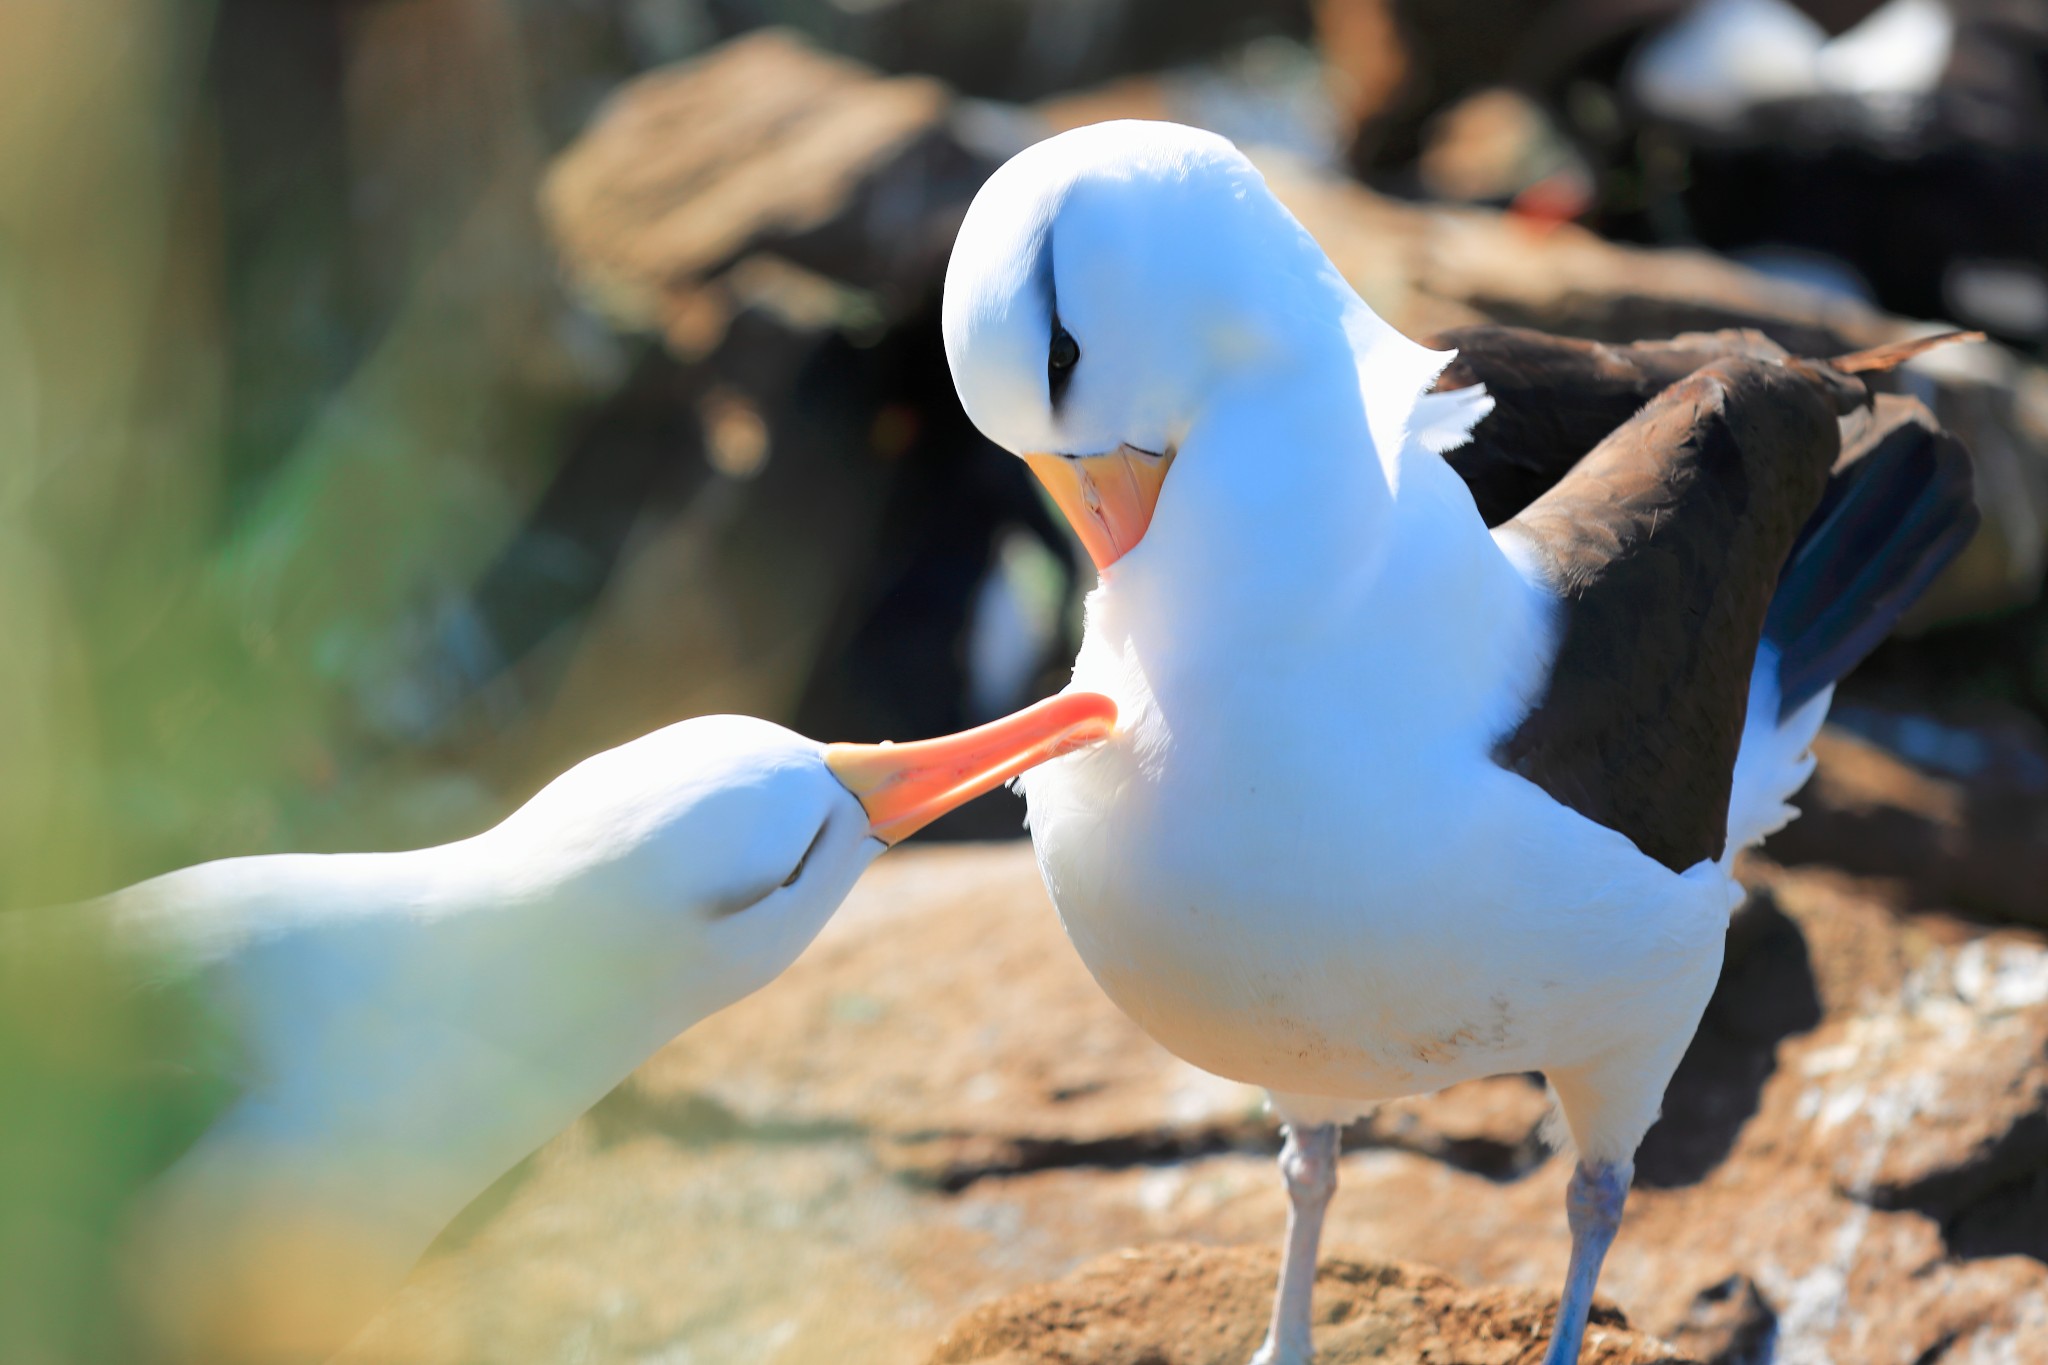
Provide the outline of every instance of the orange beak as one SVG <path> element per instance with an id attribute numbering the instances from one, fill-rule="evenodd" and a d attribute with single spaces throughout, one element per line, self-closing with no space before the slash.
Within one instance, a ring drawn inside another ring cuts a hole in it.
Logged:
<path id="1" fill-rule="evenodd" d="M 1041 453 L 1026 454 L 1023 458 L 1050 493 L 1080 537 L 1098 570 L 1106 569 L 1138 544 L 1148 529 L 1174 452 L 1153 454 L 1122 446 L 1108 454 L 1078 457 Z"/>
<path id="2" fill-rule="evenodd" d="M 1004 718 L 955 735 L 904 743 L 828 745 L 824 762 L 862 805 L 869 817 L 872 835 L 892 845 L 941 815 L 1046 760 L 1098 743 L 1111 735 L 1116 718 L 1116 704 L 1106 696 L 1082 692 L 1048 698 Z"/>

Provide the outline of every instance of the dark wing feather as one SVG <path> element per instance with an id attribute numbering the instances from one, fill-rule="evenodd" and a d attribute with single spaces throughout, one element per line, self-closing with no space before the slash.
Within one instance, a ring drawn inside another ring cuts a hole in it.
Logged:
<path id="1" fill-rule="evenodd" d="M 1918 401 L 1903 396 L 1879 393 L 1871 407 L 1842 420 L 1844 450 L 1820 506 L 1803 529 L 1780 578 L 1763 632 L 1777 650 L 1781 714 L 1787 714 L 1853 669 L 1884 639 L 1907 609 L 1969 541 L 1979 525 L 1969 454 Z"/>
<path id="2" fill-rule="evenodd" d="M 1667 387 L 1719 357 L 1784 358 L 1785 352 L 1761 333 L 1747 331 L 1689 334 L 1669 340 L 1614 345 L 1557 336 L 1522 328 L 1476 325 L 1444 330 L 1424 343 L 1435 349 L 1454 349 L 1459 353 L 1436 382 L 1439 391 L 1483 383 L 1496 402 L 1491 414 L 1477 425 L 1469 442 L 1444 456 L 1470 487 L 1481 514 L 1490 527 L 1507 521 L 1558 482 L 1590 450 Z"/>
<path id="3" fill-rule="evenodd" d="M 1446 330 L 1429 344 L 1459 351 L 1437 388 L 1485 384 L 1495 404 L 1466 445 L 1447 454 L 1489 526 L 1510 524 L 1534 545 L 1566 602 L 1565 635 L 1545 700 L 1499 748 L 1499 760 L 1676 870 L 1720 853 L 1758 636 L 1777 649 L 1781 715 L 1790 712 L 1860 663 L 1976 530 L 1969 456 L 1918 402 L 1870 392 L 1861 378 L 1975 333 L 1921 338 L 1824 361 L 1798 361 L 1758 331 L 1731 330 L 1616 346 L 1491 325 Z"/>
<path id="4" fill-rule="evenodd" d="M 1588 818 L 1628 835 L 1644 853 L 1676 871 L 1721 854 L 1725 844 L 1732 773 L 1745 718 L 1750 673 L 1779 574 L 1802 528 L 1819 505 L 1839 449 L 1834 377 L 1805 364 L 1735 356 L 1714 361 L 1667 388 L 1507 523 L 1508 533 L 1527 543 L 1562 601 L 1561 635 L 1546 691 L 1530 714 L 1496 747 L 1496 759 Z"/>

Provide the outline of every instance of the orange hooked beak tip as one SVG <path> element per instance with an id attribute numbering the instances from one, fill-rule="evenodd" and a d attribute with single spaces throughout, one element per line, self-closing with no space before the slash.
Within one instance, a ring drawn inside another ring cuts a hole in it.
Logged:
<path id="1" fill-rule="evenodd" d="M 1106 454 L 1087 456 L 1029 453 L 1022 456 L 1074 528 L 1098 570 L 1106 569 L 1136 546 L 1148 530 L 1174 451 L 1154 454 L 1126 445 Z"/>
<path id="2" fill-rule="evenodd" d="M 1002 719 L 954 735 L 903 743 L 862 744 L 840 743 L 826 746 L 825 763 L 868 812 L 872 836 L 892 845 L 938 817 L 1044 761 L 1099 743 L 1113 732 L 1117 714 L 1115 703 L 1104 695 L 1082 692 L 1048 698 Z"/>

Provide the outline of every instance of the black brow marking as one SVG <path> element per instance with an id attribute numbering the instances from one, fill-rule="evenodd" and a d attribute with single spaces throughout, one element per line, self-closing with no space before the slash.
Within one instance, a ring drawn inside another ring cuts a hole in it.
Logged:
<path id="1" fill-rule="evenodd" d="M 829 819 L 821 825 L 794 868 L 785 880 L 781 883 L 781 887 L 788 887 L 796 883 L 804 871 L 810 858 L 824 838 L 830 826 Z"/>
<path id="2" fill-rule="evenodd" d="M 779 890 L 789 887 L 799 880 L 810 858 L 823 841 L 831 826 L 829 817 L 819 828 L 792 871 L 778 883 L 743 892 L 720 901 L 707 908 L 706 918 L 715 921 L 730 918 L 756 906 Z"/>
<path id="3" fill-rule="evenodd" d="M 1050 362 L 1056 340 L 1064 334 L 1072 341 L 1071 334 L 1066 333 L 1060 319 L 1054 266 L 1052 225 L 1048 222 L 1041 237 L 1036 262 L 1035 274 L 1044 297 L 1049 321 L 1047 379 L 1049 404 L 1055 412 L 1059 411 L 1071 379 L 1074 365 L 1056 366 Z"/>
<path id="4" fill-rule="evenodd" d="M 1079 359 L 1079 345 L 1064 327 L 1055 312 L 1052 321 L 1052 331 L 1048 349 L 1047 373 L 1049 394 L 1053 408 L 1057 411 L 1061 405 Z"/>

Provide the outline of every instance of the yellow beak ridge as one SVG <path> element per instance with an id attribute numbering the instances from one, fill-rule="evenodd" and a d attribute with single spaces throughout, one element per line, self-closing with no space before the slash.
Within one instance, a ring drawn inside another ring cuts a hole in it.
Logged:
<path id="1" fill-rule="evenodd" d="M 1076 531 L 1098 570 L 1106 569 L 1137 545 L 1148 529 L 1174 453 L 1154 454 L 1121 445 L 1117 450 L 1101 455 L 1074 457 L 1045 453 L 1030 453 L 1022 457 L 1049 492 Z"/>

